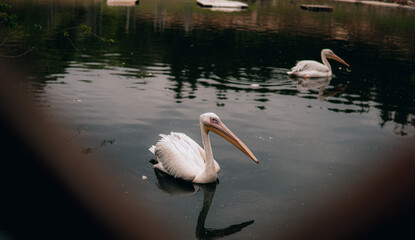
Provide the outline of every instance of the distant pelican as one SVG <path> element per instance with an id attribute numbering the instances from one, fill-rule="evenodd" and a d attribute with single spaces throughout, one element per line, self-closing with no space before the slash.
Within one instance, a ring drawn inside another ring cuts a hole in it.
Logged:
<path id="1" fill-rule="evenodd" d="M 349 64 L 348 64 L 329 49 L 323 49 L 321 52 L 321 58 L 324 65 L 318 62 L 310 60 L 306 60 L 300 61 L 292 68 L 291 67 L 291 72 L 286 72 L 290 75 L 307 78 L 320 77 L 327 77 L 332 75 L 332 70 L 327 58 L 333 59 L 349 67 Z"/>
<path id="2" fill-rule="evenodd" d="M 154 145 L 148 149 L 157 156 L 158 163 L 152 166 L 176 178 L 180 178 L 187 181 L 191 181 L 195 183 L 209 183 L 217 181 L 217 173 L 221 170 L 218 164 L 213 158 L 210 139 L 208 134 L 210 130 L 227 140 L 253 160 L 258 163 L 257 159 L 245 144 L 237 137 L 224 125 L 216 114 L 212 113 L 205 113 L 200 116 L 200 124 L 203 147 L 203 149 L 194 141 L 189 137 L 182 133 L 171 132 L 169 135 L 159 134 L 162 138 Z"/>

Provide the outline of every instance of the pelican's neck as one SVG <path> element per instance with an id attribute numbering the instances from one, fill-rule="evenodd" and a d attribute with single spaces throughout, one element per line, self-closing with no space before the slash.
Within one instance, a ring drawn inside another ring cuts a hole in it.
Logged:
<path id="1" fill-rule="evenodd" d="M 205 152 L 205 158 L 206 156 L 205 163 L 205 171 L 211 169 L 214 173 L 214 163 L 213 156 L 210 139 L 209 134 L 204 130 L 203 125 L 201 129 L 202 141 Z"/>
<path id="2" fill-rule="evenodd" d="M 200 183 L 207 183 L 216 181 L 217 177 L 217 172 L 215 171 L 215 167 L 212 150 L 209 136 L 207 132 L 205 130 L 203 126 L 202 122 L 200 123 L 201 131 L 202 141 L 205 153 L 205 166 L 203 170 L 200 175 L 196 176 L 196 177 L 193 182 Z"/>
<path id="3" fill-rule="evenodd" d="M 329 71 L 329 75 L 333 74 L 332 73 L 331 67 L 327 59 L 326 55 L 324 51 L 322 51 L 321 54 L 322 61 L 325 66 L 328 67 Z"/>

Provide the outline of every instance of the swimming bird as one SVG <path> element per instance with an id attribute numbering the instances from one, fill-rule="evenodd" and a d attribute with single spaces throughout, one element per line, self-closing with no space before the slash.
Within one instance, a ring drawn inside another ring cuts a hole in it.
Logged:
<path id="1" fill-rule="evenodd" d="M 323 64 L 316 61 L 310 60 L 306 60 L 300 61 L 292 68 L 290 72 L 286 72 L 290 75 L 307 78 L 320 77 L 327 77 L 332 75 L 331 67 L 327 59 L 328 58 L 335 60 L 349 67 L 349 64 L 348 64 L 329 49 L 323 49 L 321 52 L 321 56 Z"/>
<path id="2" fill-rule="evenodd" d="M 156 155 L 158 163 L 153 165 L 153 167 L 174 177 L 189 181 L 196 183 L 209 183 L 217 181 L 217 174 L 220 170 L 219 164 L 214 160 L 210 141 L 209 132 L 214 132 L 228 141 L 257 163 L 259 163 L 257 159 L 246 145 L 224 125 L 218 116 L 214 113 L 204 113 L 199 117 L 203 147 L 202 149 L 195 141 L 183 133 L 172 132 L 168 135 L 160 134 L 161 138 L 156 144 L 149 148 L 150 152 Z"/>

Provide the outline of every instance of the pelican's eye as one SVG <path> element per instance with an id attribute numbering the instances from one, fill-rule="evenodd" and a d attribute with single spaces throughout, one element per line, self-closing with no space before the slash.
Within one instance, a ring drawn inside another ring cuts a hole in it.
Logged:
<path id="1" fill-rule="evenodd" d="M 210 119 L 211 123 L 212 124 L 219 124 L 219 119 L 217 118 L 212 118 Z"/>

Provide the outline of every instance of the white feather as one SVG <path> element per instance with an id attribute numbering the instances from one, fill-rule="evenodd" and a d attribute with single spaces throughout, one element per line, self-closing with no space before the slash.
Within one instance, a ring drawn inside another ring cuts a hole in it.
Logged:
<path id="1" fill-rule="evenodd" d="M 307 76 L 310 77 L 323 77 L 330 76 L 331 74 L 331 69 L 328 67 L 318 62 L 310 60 L 306 60 L 302 61 L 299 61 L 292 69 L 291 67 L 291 72 L 288 72 L 289 75 L 293 75 L 301 77 Z"/>
<path id="2" fill-rule="evenodd" d="M 203 171 L 205 163 L 205 151 L 197 143 L 185 134 L 176 132 L 172 132 L 168 135 L 160 134 L 161 138 L 155 146 L 150 147 L 149 151 L 156 155 L 158 163 L 152 166 L 176 178 L 180 178 L 191 182 L 199 173 Z M 216 161 L 214 161 L 217 172 L 220 170 L 219 166 Z"/>
<path id="3" fill-rule="evenodd" d="M 320 77 L 328 77 L 332 75 L 332 72 L 331 67 L 328 61 L 327 60 L 327 56 L 348 66 L 350 66 L 349 65 L 336 55 L 329 49 L 323 49 L 321 52 L 321 57 L 323 64 L 316 61 L 310 60 L 305 60 L 297 62 L 297 63 L 287 74 L 299 77 L 309 78 Z"/>
<path id="4" fill-rule="evenodd" d="M 210 112 L 201 114 L 199 118 L 203 148 L 199 146 L 196 142 L 186 135 L 182 133 L 172 132 L 168 135 L 160 134 L 161 138 L 155 145 L 148 149 L 157 156 L 158 163 L 153 165 L 153 167 L 168 174 L 176 178 L 180 178 L 187 181 L 191 181 L 195 183 L 209 183 L 217 181 L 217 174 L 220 170 L 219 164 L 214 160 L 212 150 L 209 133 L 211 131 L 223 137 L 257 163 L 259 162 L 246 145 L 223 124 L 215 113 Z"/>

